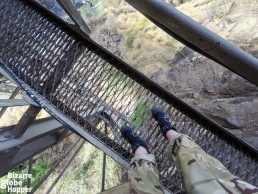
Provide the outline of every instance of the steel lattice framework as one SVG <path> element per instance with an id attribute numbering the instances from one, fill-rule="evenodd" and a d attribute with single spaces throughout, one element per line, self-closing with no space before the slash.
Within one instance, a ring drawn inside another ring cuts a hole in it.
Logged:
<path id="1" fill-rule="evenodd" d="M 258 186 L 258 156 L 256 151 L 236 137 L 229 133 L 221 127 L 193 109 L 146 77 L 79 32 L 71 28 L 65 23 L 36 4 L 27 1 L 17 0 L 0 0 L 0 54 L 1 66 L 37 103 L 60 122 L 106 153 L 122 165 L 127 168 L 132 154 L 127 143 L 122 138 L 119 132 L 119 126 L 126 124 L 134 128 L 149 143 L 151 152 L 156 156 L 163 185 L 172 192 L 181 192 L 181 179 L 173 164 L 168 159 L 165 151 L 168 145 L 159 131 L 156 122 L 151 118 L 150 109 L 156 105 L 168 112 L 179 132 L 189 135 L 208 153 L 220 160 L 233 174 L 254 185 Z"/>

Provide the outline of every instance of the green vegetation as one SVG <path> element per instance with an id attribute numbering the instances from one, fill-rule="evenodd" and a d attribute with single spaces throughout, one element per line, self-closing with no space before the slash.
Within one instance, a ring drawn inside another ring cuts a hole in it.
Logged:
<path id="1" fill-rule="evenodd" d="M 83 147 L 79 154 L 75 157 L 73 161 L 57 184 L 53 193 L 79 193 L 77 194 L 83 193 L 87 193 L 91 194 L 100 192 L 101 188 L 102 182 L 101 183 L 102 172 L 103 152 L 99 150 L 90 144 L 86 143 Z M 122 168 L 115 162 L 111 158 L 107 157 L 106 174 L 106 184 L 105 189 L 117 186 L 121 181 Z M 53 181 L 53 178 L 50 177 L 49 182 Z"/>
<path id="2" fill-rule="evenodd" d="M 126 45 L 128 48 L 132 48 L 133 46 L 134 38 L 131 34 L 127 33 L 127 35 L 125 37 Z"/>
<path id="3" fill-rule="evenodd" d="M 141 70 L 146 76 L 151 76 L 161 67 L 168 66 L 170 62 L 173 58 L 177 42 L 172 38 L 156 26 L 145 17 L 133 9 L 130 5 L 123 1 L 119 0 L 104 1 L 94 0 L 92 5 L 96 6 L 96 11 L 93 11 L 91 7 L 87 4 L 80 8 L 81 15 L 89 24 L 92 31 L 91 38 L 112 52 L 120 56 L 120 58 L 136 68 Z M 120 37 L 117 42 L 115 37 Z"/>
<path id="4" fill-rule="evenodd" d="M 44 162 L 43 157 L 39 158 L 38 158 L 33 165 L 32 173 L 31 186 L 34 187 L 45 173 L 50 169 L 51 165 L 52 164 L 48 164 L 45 160 Z"/>
<path id="5" fill-rule="evenodd" d="M 39 181 L 44 174 L 50 169 L 51 165 L 52 164 L 47 164 L 46 161 L 44 161 L 42 157 L 38 158 L 33 163 L 32 174 L 31 185 L 32 189 Z M 13 169 L 9 172 L 12 172 L 16 174 L 26 174 L 28 173 L 28 169 L 29 161 L 26 161 L 24 162 Z M 22 187 L 26 187 L 27 181 L 27 179 L 22 179 L 18 180 L 23 182 L 22 183 Z M 0 193 L 7 193 L 7 189 L 0 189 Z M 7 180 L 8 178 L 7 174 L 6 176 L 1 177 L 0 180 Z M 17 179 L 16 180 L 18 181 Z"/>
<path id="6" fill-rule="evenodd" d="M 95 17 L 101 14 L 102 8 L 100 5 L 101 4 L 95 4 L 91 7 L 86 4 L 82 6 L 79 10 L 83 18 L 87 18 L 88 19 L 92 17 Z"/>
<path id="7" fill-rule="evenodd" d="M 184 3 L 189 2 L 192 0 L 183 0 L 180 2 Z"/>
<path id="8" fill-rule="evenodd" d="M 7 194 L 7 190 L 0 187 L 0 193 L 3 194 Z M 9 179 L 7 177 L 7 175 L 6 175 L 2 177 L 1 176 L 0 181 Z"/>
<path id="9" fill-rule="evenodd" d="M 91 154 L 95 157 L 90 157 L 90 159 L 84 163 L 83 164 L 82 173 L 85 174 L 89 171 L 89 170 L 94 164 L 94 159 L 95 159 L 97 155 L 95 154 Z"/>
<path id="10" fill-rule="evenodd" d="M 139 101 L 137 105 L 133 112 L 129 117 L 129 119 L 133 121 L 136 125 L 141 126 L 143 124 L 144 120 L 144 116 L 143 116 L 146 112 L 148 108 L 146 104 L 146 101 Z"/>
<path id="11" fill-rule="evenodd" d="M 148 19 L 144 18 L 140 18 L 137 22 L 136 24 L 136 28 L 140 29 L 138 30 L 142 30 L 145 29 L 149 24 L 150 26 L 150 21 Z"/>
<path id="12" fill-rule="evenodd" d="M 141 126 L 145 120 L 146 119 L 145 116 L 148 111 L 152 109 L 151 108 L 155 105 L 151 102 L 151 103 L 148 101 L 144 100 L 140 100 L 137 104 L 133 112 L 128 118 L 136 124 L 136 125 Z"/>

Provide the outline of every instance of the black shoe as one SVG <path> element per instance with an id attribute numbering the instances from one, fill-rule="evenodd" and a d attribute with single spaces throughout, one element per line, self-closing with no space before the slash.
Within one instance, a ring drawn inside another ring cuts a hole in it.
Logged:
<path id="1" fill-rule="evenodd" d="M 142 139 L 134 133 L 133 129 L 128 126 L 122 126 L 120 130 L 120 131 L 122 135 L 127 141 L 130 144 L 132 148 L 133 153 L 135 153 L 136 149 L 140 146 L 144 147 L 148 152 L 149 153 L 148 147 L 146 141 Z"/>
<path id="2" fill-rule="evenodd" d="M 175 127 L 171 124 L 169 116 L 161 109 L 156 107 L 155 106 L 152 110 L 152 114 L 153 118 L 157 121 L 161 131 L 164 136 L 165 137 L 166 137 L 166 133 L 170 130 L 172 129 L 172 130 L 176 131 Z"/>

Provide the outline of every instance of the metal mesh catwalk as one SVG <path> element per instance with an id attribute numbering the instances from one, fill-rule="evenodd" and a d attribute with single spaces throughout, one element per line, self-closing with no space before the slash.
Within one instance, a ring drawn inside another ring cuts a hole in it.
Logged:
<path id="1" fill-rule="evenodd" d="M 169 190 L 175 192 L 181 192 L 181 180 L 172 163 L 168 161 L 166 154 L 167 143 L 159 132 L 156 124 L 150 114 L 150 109 L 154 106 L 158 106 L 164 109 L 173 119 L 175 125 L 179 132 L 189 135 L 207 152 L 221 161 L 230 171 L 251 184 L 258 186 L 258 164 L 257 153 L 235 137 L 229 134 L 222 128 L 188 106 L 172 95 L 92 41 L 86 39 L 53 16 L 35 5 L 25 1 L 11 0 L 1 0 L 0 5 L 0 54 L 1 64 L 20 84 L 40 105 L 63 123 L 85 138 L 79 129 L 83 129 L 96 140 L 93 144 L 101 149 L 106 148 L 111 151 L 106 153 L 119 162 L 124 161 L 123 165 L 128 167 L 128 161 L 132 155 L 127 144 L 121 137 L 119 131 L 119 126 L 126 124 L 135 128 L 138 133 L 147 140 L 157 159 L 163 185 Z M 96 115 L 104 119 L 96 124 Z M 104 124 L 109 123 L 109 129 L 105 130 Z M 76 123 L 76 127 L 70 123 Z"/>

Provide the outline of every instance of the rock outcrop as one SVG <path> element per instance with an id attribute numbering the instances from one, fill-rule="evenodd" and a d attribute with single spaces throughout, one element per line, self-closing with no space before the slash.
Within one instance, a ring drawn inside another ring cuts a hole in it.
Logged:
<path id="1" fill-rule="evenodd" d="M 199 111 L 236 135 L 243 139 L 250 144 L 258 149 L 258 87 L 254 85 L 232 72 L 210 60 L 184 47 L 177 55 L 170 67 L 166 69 L 161 69 L 155 74 L 152 77 L 155 81 Z M 185 56 L 182 60 L 182 56 Z"/>

